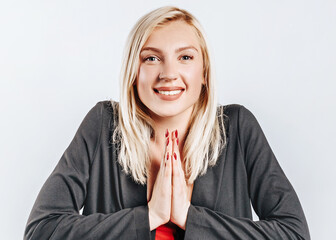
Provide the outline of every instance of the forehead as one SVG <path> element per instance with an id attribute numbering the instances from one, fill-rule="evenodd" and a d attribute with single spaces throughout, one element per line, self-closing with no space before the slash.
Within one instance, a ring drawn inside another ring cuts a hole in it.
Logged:
<path id="1" fill-rule="evenodd" d="M 183 21 L 173 21 L 162 26 L 155 28 L 147 40 L 143 47 L 156 45 L 154 46 L 158 47 L 182 45 L 192 45 L 198 49 L 200 49 L 199 39 L 197 36 L 195 28 Z"/>

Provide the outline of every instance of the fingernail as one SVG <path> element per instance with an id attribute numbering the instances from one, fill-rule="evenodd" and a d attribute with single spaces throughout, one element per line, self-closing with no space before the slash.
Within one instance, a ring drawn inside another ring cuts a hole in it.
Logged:
<path id="1" fill-rule="evenodd" d="M 175 152 L 174 151 L 174 156 L 175 160 L 177 160 L 177 156 Z"/>
<path id="2" fill-rule="evenodd" d="M 166 146 L 168 146 L 169 142 L 169 138 L 167 138 L 166 142 Z"/>
<path id="3" fill-rule="evenodd" d="M 177 146 L 179 142 L 179 141 L 178 137 L 176 140 Z"/>
<path id="4" fill-rule="evenodd" d="M 167 152 L 167 159 L 166 160 L 170 159 L 169 158 L 169 152 Z"/>
<path id="5" fill-rule="evenodd" d="M 165 137 L 168 137 L 169 133 L 167 128 L 166 130 Z"/>
<path id="6" fill-rule="evenodd" d="M 178 131 L 176 129 L 175 134 L 176 139 L 178 136 Z"/>

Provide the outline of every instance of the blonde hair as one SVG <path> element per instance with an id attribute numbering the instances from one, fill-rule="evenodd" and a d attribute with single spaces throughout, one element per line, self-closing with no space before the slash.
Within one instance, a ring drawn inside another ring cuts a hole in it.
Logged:
<path id="1" fill-rule="evenodd" d="M 113 141 L 118 143 L 119 156 L 118 161 L 126 174 L 130 174 L 135 182 L 145 185 L 146 183 L 150 161 L 149 156 L 149 149 L 150 139 L 154 133 L 154 122 L 149 116 L 147 107 L 142 103 L 138 96 L 135 83 L 139 67 L 140 52 L 145 43 L 155 28 L 162 26 L 172 21 L 181 20 L 193 27 L 199 40 L 203 58 L 203 65 L 205 84 L 202 88 L 199 100 L 194 106 L 189 123 L 189 127 L 186 136 L 183 148 L 182 161 L 185 161 L 185 176 L 189 183 L 193 183 L 197 176 L 205 174 L 207 170 L 208 166 L 214 166 L 222 149 L 226 143 L 226 137 L 223 118 L 222 108 L 217 106 L 217 101 L 208 48 L 206 43 L 204 31 L 195 17 L 185 10 L 174 7 L 169 6 L 159 8 L 148 13 L 139 19 L 131 31 L 128 37 L 124 52 L 124 58 L 120 76 L 120 103 L 111 101 L 114 109 L 114 113 L 118 118 L 116 121 L 116 127 L 113 137 Z"/>

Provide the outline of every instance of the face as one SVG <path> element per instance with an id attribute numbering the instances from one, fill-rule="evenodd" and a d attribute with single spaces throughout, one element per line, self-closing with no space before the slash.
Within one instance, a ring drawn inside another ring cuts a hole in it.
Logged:
<path id="1" fill-rule="evenodd" d="M 198 101 L 204 80 L 203 73 L 203 63 L 202 54 L 198 38 L 193 27 L 182 21 L 175 21 L 154 30 L 143 47 L 140 54 L 140 64 L 136 81 L 136 85 L 139 97 L 142 102 L 150 111 L 151 117 L 168 117 L 186 114 L 190 115 L 194 104 Z"/>

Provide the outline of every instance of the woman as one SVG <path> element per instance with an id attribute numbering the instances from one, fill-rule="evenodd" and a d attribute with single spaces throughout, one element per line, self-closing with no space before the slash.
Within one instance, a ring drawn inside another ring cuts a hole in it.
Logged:
<path id="1" fill-rule="evenodd" d="M 307 224 L 297 195 L 279 165 L 256 119 L 250 111 L 243 106 L 235 104 L 223 106 L 217 105 L 215 91 L 207 45 L 200 25 L 190 13 L 174 7 L 162 7 L 147 14 L 139 20 L 129 35 L 122 69 L 120 103 L 107 101 L 99 102 L 85 117 L 74 138 L 40 192 L 30 215 L 25 232 L 25 239 L 215 239 L 310 239 Z M 250 201 L 259 217 L 259 221 L 252 221 Z M 83 206 L 83 215 L 78 213 Z"/>

